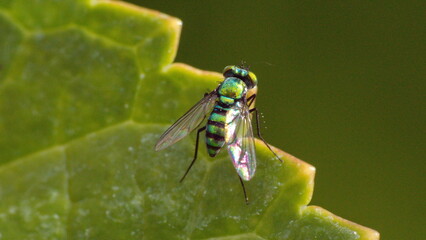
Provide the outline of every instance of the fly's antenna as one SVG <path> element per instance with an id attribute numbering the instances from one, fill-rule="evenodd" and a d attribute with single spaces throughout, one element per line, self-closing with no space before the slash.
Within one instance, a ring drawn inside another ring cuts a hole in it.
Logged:
<path id="1" fill-rule="evenodd" d="M 241 65 L 240 63 L 239 67 L 248 71 L 249 71 L 250 67 L 250 65 L 247 65 L 246 61 L 242 60 L 241 61 Z"/>

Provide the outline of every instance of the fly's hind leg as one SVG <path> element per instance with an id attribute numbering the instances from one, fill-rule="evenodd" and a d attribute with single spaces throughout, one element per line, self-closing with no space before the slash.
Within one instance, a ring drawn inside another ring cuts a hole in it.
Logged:
<path id="1" fill-rule="evenodd" d="M 180 180 L 181 183 L 183 181 L 190 170 L 195 162 L 197 158 L 198 148 L 199 141 L 199 137 L 200 133 L 206 129 L 205 125 L 204 127 L 203 127 L 199 129 L 198 129 L 197 133 L 196 142 L 195 148 L 194 157 L 192 161 L 186 171 L 182 178 Z"/>
<path id="2" fill-rule="evenodd" d="M 238 175 L 243 191 L 246 205 L 250 204 L 249 203 L 248 198 L 245 187 L 244 183 L 241 177 Z"/>
<path id="3" fill-rule="evenodd" d="M 260 129 L 260 125 L 259 116 L 257 108 L 253 108 L 249 110 L 250 113 L 255 112 L 256 118 L 256 125 L 257 133 L 258 137 L 262 140 L 269 150 L 282 162 L 284 161 L 272 150 L 272 149 L 269 145 L 264 139 L 261 134 Z M 256 94 L 254 94 L 248 98 L 247 99 L 247 105 L 250 107 L 253 103 L 256 97 Z"/>

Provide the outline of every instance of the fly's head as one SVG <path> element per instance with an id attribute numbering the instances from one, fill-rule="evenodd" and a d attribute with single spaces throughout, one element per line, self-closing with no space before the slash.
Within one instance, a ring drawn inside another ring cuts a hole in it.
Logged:
<path id="1" fill-rule="evenodd" d="M 252 72 L 250 72 L 247 68 L 234 65 L 229 65 L 231 66 L 226 66 L 223 71 L 223 74 L 225 78 L 231 77 L 235 77 L 240 79 L 246 84 L 248 89 L 251 89 L 257 86 L 257 79 L 256 75 Z"/>

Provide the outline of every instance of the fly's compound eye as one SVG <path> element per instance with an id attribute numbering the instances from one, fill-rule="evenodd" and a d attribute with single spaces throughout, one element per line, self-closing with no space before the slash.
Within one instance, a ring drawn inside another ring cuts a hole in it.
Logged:
<path id="1" fill-rule="evenodd" d="M 255 74 L 246 70 L 243 70 L 245 74 L 243 75 L 239 75 L 240 79 L 242 79 L 249 89 L 254 88 L 257 84 L 257 78 Z"/>
<path id="2" fill-rule="evenodd" d="M 229 66 L 226 66 L 223 71 L 223 75 L 225 78 L 229 77 L 233 77 L 235 76 L 235 72 L 234 74 L 236 66 L 232 65 Z"/>
<path id="3" fill-rule="evenodd" d="M 257 78 L 255 74 L 253 72 L 249 72 L 247 77 L 247 81 L 251 83 L 249 84 L 253 87 L 255 87 L 257 84 Z"/>

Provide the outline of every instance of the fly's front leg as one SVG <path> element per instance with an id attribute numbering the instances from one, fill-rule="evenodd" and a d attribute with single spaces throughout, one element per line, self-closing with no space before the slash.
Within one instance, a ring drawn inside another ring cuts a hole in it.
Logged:
<path id="1" fill-rule="evenodd" d="M 256 118 L 256 123 L 257 133 L 258 137 L 262 140 L 269 150 L 282 162 L 283 162 L 281 158 L 273 151 L 269 145 L 264 139 L 261 134 L 260 129 L 260 125 L 259 116 L 257 108 L 253 108 L 249 110 L 250 113 L 255 112 Z M 255 97 L 256 99 L 256 94 L 254 94 L 248 98 L 247 101 L 248 106 L 250 107 L 254 101 Z"/>
<path id="2" fill-rule="evenodd" d="M 205 125 L 204 127 L 203 127 L 199 129 L 198 129 L 197 133 L 196 142 L 195 148 L 194 157 L 192 161 L 186 171 L 182 178 L 180 180 L 181 183 L 183 181 L 190 170 L 195 162 L 197 158 L 198 148 L 199 141 L 199 137 L 200 133 L 206 129 Z"/>
<path id="3" fill-rule="evenodd" d="M 248 107 L 252 107 L 251 106 L 253 103 L 256 97 L 256 94 L 251 95 L 248 99 L 247 97 L 247 101 L 246 99 Z"/>

